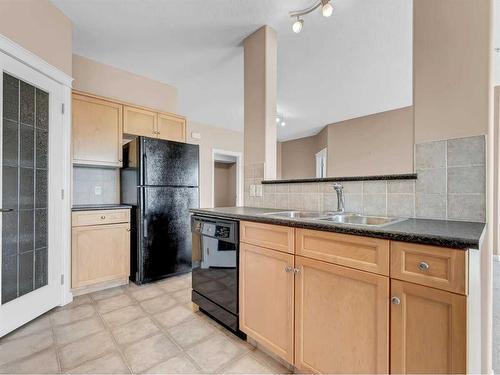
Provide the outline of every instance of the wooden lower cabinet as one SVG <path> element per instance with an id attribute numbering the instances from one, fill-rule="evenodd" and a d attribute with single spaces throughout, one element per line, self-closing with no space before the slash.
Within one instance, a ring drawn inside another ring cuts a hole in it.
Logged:
<path id="1" fill-rule="evenodd" d="M 294 255 L 252 245 L 241 243 L 240 248 L 240 329 L 252 338 L 288 362 L 293 364 L 294 322 Z"/>
<path id="2" fill-rule="evenodd" d="M 467 368 L 467 320 L 466 316 L 467 306 L 465 296 L 424 286 L 396 280 L 391 280 L 391 294 L 392 298 L 391 311 L 391 373 L 465 373 Z"/>
<path id="3" fill-rule="evenodd" d="M 72 288 L 76 289 L 114 280 L 124 280 L 128 279 L 130 271 L 130 223 L 115 224 L 79 226 L 72 228 Z"/>
<path id="4" fill-rule="evenodd" d="M 298 271 L 295 277 L 295 366 L 301 371 L 319 373 L 388 373 L 389 366 L 389 278 L 387 277 L 298 256 L 295 260 Z"/>

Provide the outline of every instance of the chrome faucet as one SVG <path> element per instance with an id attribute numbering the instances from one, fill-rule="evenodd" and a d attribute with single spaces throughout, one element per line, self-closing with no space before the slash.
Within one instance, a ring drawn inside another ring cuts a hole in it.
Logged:
<path id="1" fill-rule="evenodd" d="M 341 213 L 345 212 L 345 199 L 343 189 L 343 185 L 340 183 L 335 183 L 334 182 L 333 187 L 337 194 L 337 212 L 341 212 Z"/>

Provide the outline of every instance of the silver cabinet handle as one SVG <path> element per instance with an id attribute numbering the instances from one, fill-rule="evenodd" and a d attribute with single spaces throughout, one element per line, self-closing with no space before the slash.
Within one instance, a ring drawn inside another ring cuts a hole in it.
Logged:
<path id="1" fill-rule="evenodd" d="M 292 267 L 288 265 L 287 264 L 284 268 L 285 272 L 291 272 L 293 271 L 293 267 Z"/>
<path id="2" fill-rule="evenodd" d="M 423 261 L 418 264 L 418 269 L 422 271 L 426 271 L 430 268 L 429 264 Z"/>
<path id="3" fill-rule="evenodd" d="M 399 305 L 401 302 L 399 298 L 394 296 L 394 297 L 391 298 L 391 303 L 395 305 Z"/>
<path id="4" fill-rule="evenodd" d="M 2 208 L 1 210 L 0 208 L 0 213 L 12 212 L 13 210 L 14 209 L 6 208 L 7 209 Z"/>
<path id="5" fill-rule="evenodd" d="M 129 228 L 127 228 L 126 231 L 129 232 L 132 230 Z"/>

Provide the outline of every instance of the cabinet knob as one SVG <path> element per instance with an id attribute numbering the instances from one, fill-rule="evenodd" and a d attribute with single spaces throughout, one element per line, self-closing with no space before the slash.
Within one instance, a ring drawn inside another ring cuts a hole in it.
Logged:
<path id="1" fill-rule="evenodd" d="M 296 275 L 297 274 L 300 272 L 300 269 L 298 268 L 294 268 L 293 271 Z"/>
<path id="2" fill-rule="evenodd" d="M 401 302 L 399 298 L 394 296 L 394 297 L 391 298 L 391 303 L 395 305 L 399 305 Z"/>
<path id="3" fill-rule="evenodd" d="M 293 267 L 292 267 L 288 265 L 287 264 L 284 268 L 285 272 L 291 272 L 293 271 Z"/>
<path id="4" fill-rule="evenodd" d="M 418 269 L 421 271 L 427 271 L 429 268 L 430 267 L 429 264 L 423 261 L 418 264 Z"/>
<path id="5" fill-rule="evenodd" d="M 100 218 L 104 220 L 106 217 L 104 215 L 100 217 Z"/>
<path id="6" fill-rule="evenodd" d="M 129 228 L 127 228 L 126 231 L 129 232 L 132 230 Z"/>

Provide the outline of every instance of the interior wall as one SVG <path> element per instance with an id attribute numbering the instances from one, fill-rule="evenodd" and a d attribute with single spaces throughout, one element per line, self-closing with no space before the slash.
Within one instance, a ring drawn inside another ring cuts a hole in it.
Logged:
<path id="1" fill-rule="evenodd" d="M 236 163 L 218 162 L 214 162 L 214 207 L 230 207 L 236 205 Z"/>
<path id="2" fill-rule="evenodd" d="M 339 122 L 328 126 L 328 176 L 354 176 L 408 173 L 413 173 L 414 136 L 413 131 L 413 107 L 399 109 Z"/>
<path id="3" fill-rule="evenodd" d="M 0 33 L 12 40 L 70 76 L 72 75 L 72 22 L 61 11 L 51 4 L 50 0 L 0 0 Z"/>
<path id="4" fill-rule="evenodd" d="M 156 109 L 161 111 L 172 112 L 176 113 L 177 107 L 177 89 L 170 85 L 141 76 L 77 55 L 73 55 L 73 63 L 74 89 L 102 96 Z"/>
<path id="5" fill-rule="evenodd" d="M 242 132 L 233 131 L 204 124 L 188 121 L 188 131 L 187 133 L 188 143 L 196 144 L 200 145 L 200 207 L 207 208 L 212 207 L 212 175 L 213 149 L 220 150 L 238 152 L 243 154 L 243 145 L 244 141 Z M 193 133 L 199 133 L 201 139 L 194 139 L 192 136 Z M 242 160 L 242 169 L 244 164 Z"/>
<path id="6" fill-rule="evenodd" d="M 415 138 L 417 143 L 486 134 L 488 130 L 488 103 L 490 92 L 489 60 L 491 52 L 489 35 L 491 23 L 484 21 L 489 19 L 490 0 L 416 0 L 414 4 L 414 50 L 413 55 L 414 69 Z"/>
<path id="7" fill-rule="evenodd" d="M 315 164 L 316 142 L 316 136 L 311 136 L 289 141 L 281 142 L 281 178 L 284 179 L 309 178 L 315 177 Z"/>

